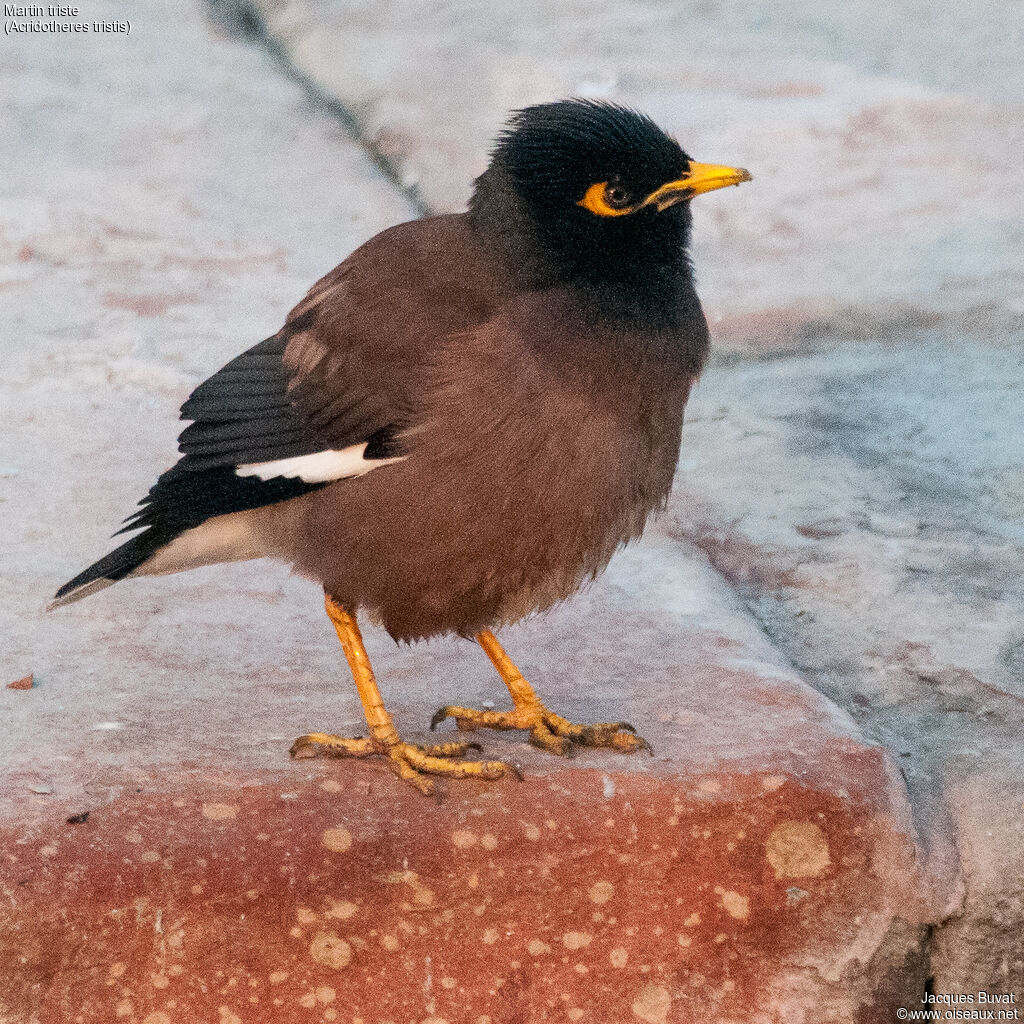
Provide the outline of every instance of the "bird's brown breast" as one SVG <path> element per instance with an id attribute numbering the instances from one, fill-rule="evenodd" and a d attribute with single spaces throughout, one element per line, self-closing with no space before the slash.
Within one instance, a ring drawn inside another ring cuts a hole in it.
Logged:
<path id="1" fill-rule="evenodd" d="M 663 504 L 670 488 L 678 453 L 682 416 L 693 373 L 629 331 L 593 322 L 564 292 L 519 295 L 483 326 L 439 340 L 419 378 L 421 406 L 417 423 L 408 431 L 406 459 L 291 502 L 302 524 L 286 546 L 298 569 L 318 579 L 343 603 L 369 611 L 397 638 L 407 639 L 451 631 L 464 634 L 510 622 L 565 598 L 602 570 L 617 547 L 639 535 L 649 514 Z"/>

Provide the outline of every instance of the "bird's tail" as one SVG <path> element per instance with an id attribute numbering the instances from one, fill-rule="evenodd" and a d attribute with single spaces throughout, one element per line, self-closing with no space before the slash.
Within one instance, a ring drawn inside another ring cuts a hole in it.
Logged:
<path id="1" fill-rule="evenodd" d="M 129 575 L 152 556 L 161 543 L 154 531 L 147 530 L 124 543 L 90 566 L 61 587 L 47 607 L 48 611 L 81 599 L 110 586 Z"/>

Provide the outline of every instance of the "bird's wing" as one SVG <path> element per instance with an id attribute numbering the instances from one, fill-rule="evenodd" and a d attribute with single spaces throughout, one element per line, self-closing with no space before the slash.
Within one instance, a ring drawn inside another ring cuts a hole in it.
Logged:
<path id="1" fill-rule="evenodd" d="M 171 572 L 201 564 L 255 555 L 219 541 L 216 529 L 208 536 L 216 550 L 154 564 L 148 561 L 182 535 L 212 519 L 267 506 L 379 468 L 407 456 L 402 439 L 414 437 L 435 345 L 486 320 L 502 295 L 464 215 L 449 215 L 395 226 L 375 236 L 315 285 L 290 315 L 281 331 L 234 359 L 197 388 L 181 408 L 182 418 L 193 421 L 178 438 L 182 459 L 160 477 L 120 532 L 141 531 L 60 588 L 52 607 L 86 595 L 138 571 Z"/>
<path id="2" fill-rule="evenodd" d="M 346 303 L 344 273 L 336 272 L 317 286 L 291 314 L 282 331 L 238 356 L 197 387 L 181 408 L 181 418 L 192 421 L 179 437 L 180 461 L 161 476 L 120 532 L 150 527 L 162 542 L 213 517 L 256 508 L 307 493 L 336 480 L 359 475 L 403 457 L 397 434 L 408 425 L 412 412 L 392 374 L 383 380 L 369 353 L 338 343 L 338 318 Z"/>

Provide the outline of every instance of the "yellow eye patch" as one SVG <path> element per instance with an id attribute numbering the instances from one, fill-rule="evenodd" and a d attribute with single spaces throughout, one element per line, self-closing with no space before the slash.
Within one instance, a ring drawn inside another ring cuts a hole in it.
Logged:
<path id="1" fill-rule="evenodd" d="M 640 204 L 616 207 L 609 204 L 607 197 L 609 182 L 600 182 L 592 185 L 588 188 L 582 200 L 578 201 L 578 205 L 597 215 L 606 217 L 626 215 L 634 212 Z"/>

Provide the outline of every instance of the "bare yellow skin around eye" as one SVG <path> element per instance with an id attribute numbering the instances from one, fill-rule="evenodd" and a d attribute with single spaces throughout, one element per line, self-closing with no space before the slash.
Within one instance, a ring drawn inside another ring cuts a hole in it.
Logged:
<path id="1" fill-rule="evenodd" d="M 619 216 L 631 214 L 637 209 L 639 204 L 634 204 L 626 207 L 616 208 L 609 205 L 605 199 L 605 194 L 609 182 L 599 182 L 590 186 L 584 195 L 583 199 L 579 201 L 578 205 L 599 216 Z"/>

